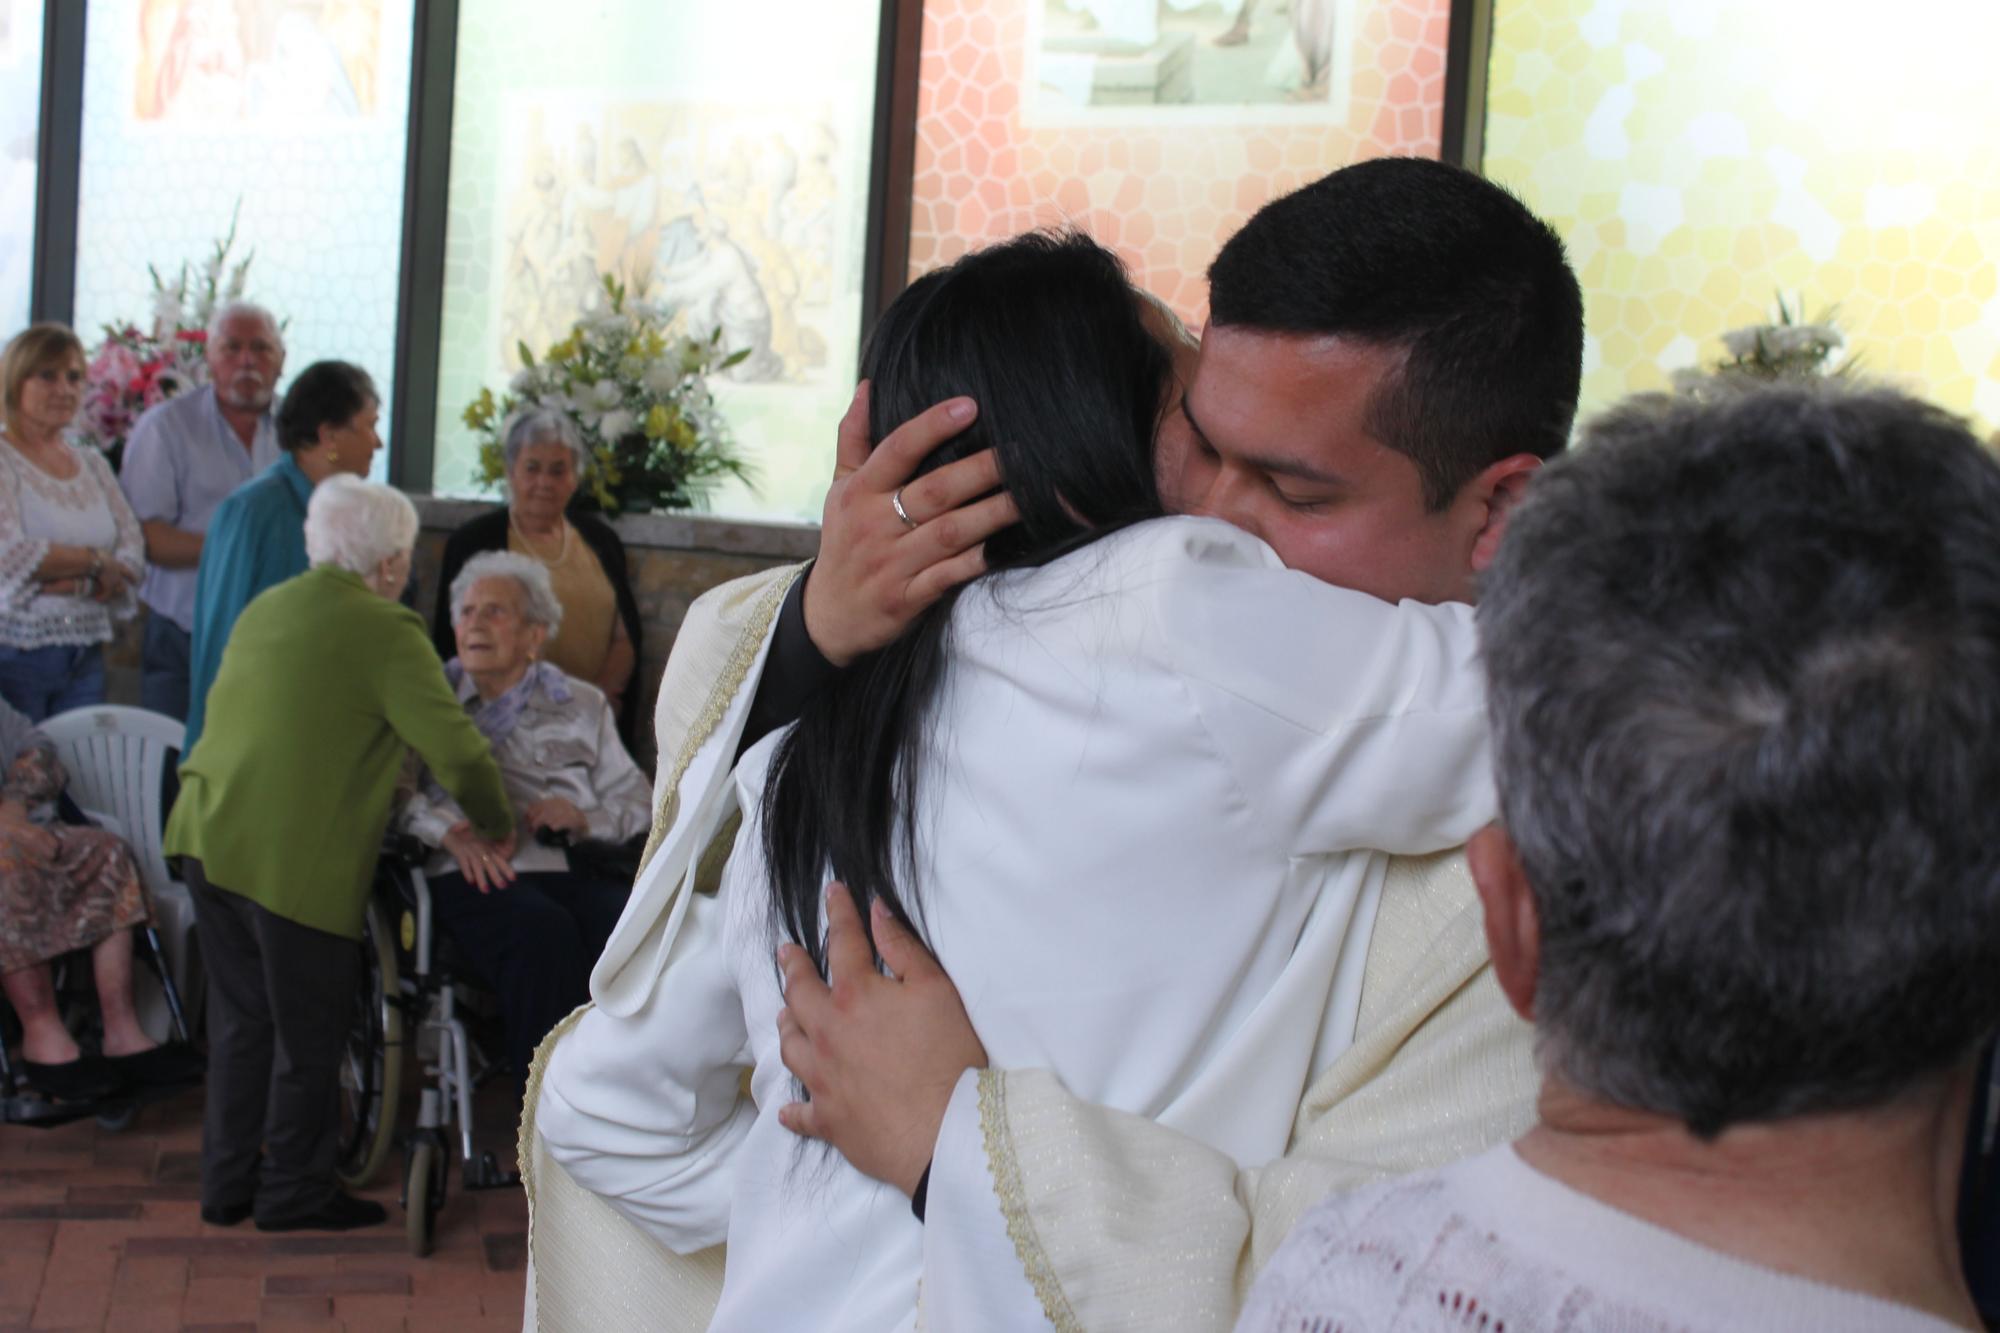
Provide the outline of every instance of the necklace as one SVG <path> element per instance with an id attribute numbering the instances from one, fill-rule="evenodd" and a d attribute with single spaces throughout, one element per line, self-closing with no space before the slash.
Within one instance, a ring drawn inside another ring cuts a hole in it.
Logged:
<path id="1" fill-rule="evenodd" d="M 550 568 L 558 567 L 566 561 L 569 552 L 570 526 L 566 520 L 560 520 L 561 525 L 560 544 L 556 555 L 552 560 L 521 527 L 510 510 L 509 517 L 510 527 L 528 553 L 539 562 Z"/>

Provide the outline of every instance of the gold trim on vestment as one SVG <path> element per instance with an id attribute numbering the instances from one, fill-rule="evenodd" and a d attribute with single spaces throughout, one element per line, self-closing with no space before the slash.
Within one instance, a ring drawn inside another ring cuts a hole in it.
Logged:
<path id="1" fill-rule="evenodd" d="M 790 576 L 772 583 L 760 596 L 730 656 L 676 756 L 641 859 L 641 875 L 672 825 L 678 808 L 679 787 L 695 757 L 726 714 L 735 695 L 742 686 L 785 599 L 804 567 L 798 568 Z"/>
<path id="2" fill-rule="evenodd" d="M 556 1045 L 582 1018 L 593 1006 L 587 1003 L 576 1008 L 557 1023 L 537 1046 L 533 1054 L 527 1076 L 517 1139 L 517 1165 L 524 1194 L 529 1204 L 527 1241 L 532 1250 L 533 1214 L 533 1143 L 535 1111 L 547 1066 Z"/>
<path id="3" fill-rule="evenodd" d="M 655 811 L 652 827 L 640 864 L 640 877 L 672 825 L 680 785 L 698 752 L 723 719 L 736 693 L 743 685 L 782 604 L 804 566 L 775 582 L 760 595 L 723 669 L 676 756 L 670 782 Z M 528 1070 L 517 1142 L 518 1167 L 528 1207 L 527 1244 L 532 1255 L 534 1218 L 533 1145 L 535 1111 L 547 1066 L 557 1044 L 593 1006 L 586 1002 L 557 1023 L 536 1047 Z"/>
<path id="4" fill-rule="evenodd" d="M 1007 1120 L 1005 1073 L 988 1068 L 978 1072 L 978 1095 L 982 1136 L 1010 1239 L 1047 1320 L 1060 1333 L 1082 1333 L 1082 1325 L 1064 1295 L 1059 1278 L 1042 1245 L 1026 1201 L 1026 1191 Z"/>

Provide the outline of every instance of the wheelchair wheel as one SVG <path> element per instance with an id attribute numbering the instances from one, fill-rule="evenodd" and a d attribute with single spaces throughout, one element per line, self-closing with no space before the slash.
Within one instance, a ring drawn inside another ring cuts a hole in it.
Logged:
<path id="1" fill-rule="evenodd" d="M 341 1184 L 350 1191 L 364 1188 L 380 1170 L 393 1145 L 402 1074 L 403 1024 L 395 938 L 380 903 L 371 902 L 366 912 L 362 945 L 364 973 L 359 983 L 340 1075 L 341 1105 L 338 1171 Z"/>
<path id="2" fill-rule="evenodd" d="M 414 1257 L 428 1257 L 434 1249 L 437 1216 L 444 1205 L 447 1172 L 444 1153 L 434 1137 L 421 1133 L 412 1142 L 406 1172 L 404 1195 L 406 1231 L 409 1253 Z"/>

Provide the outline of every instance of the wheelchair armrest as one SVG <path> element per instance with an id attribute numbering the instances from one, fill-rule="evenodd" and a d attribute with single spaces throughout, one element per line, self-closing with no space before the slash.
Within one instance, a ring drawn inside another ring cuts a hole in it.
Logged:
<path id="1" fill-rule="evenodd" d="M 390 833 L 385 835 L 382 848 L 382 855 L 384 859 L 406 867 L 416 868 L 424 865 L 432 856 L 432 849 L 414 835 L 405 833 Z"/>

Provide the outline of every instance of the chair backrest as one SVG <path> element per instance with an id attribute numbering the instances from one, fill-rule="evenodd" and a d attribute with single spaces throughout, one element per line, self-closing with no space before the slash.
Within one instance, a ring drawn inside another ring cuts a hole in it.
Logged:
<path id="1" fill-rule="evenodd" d="M 150 890 L 156 895 L 177 883 L 162 853 L 165 789 L 184 742 L 185 728 L 181 722 L 147 710 L 117 705 L 101 705 L 72 710 L 40 722 L 39 729 L 53 742 L 68 778 L 68 792 L 82 807 L 116 817 Z"/>

